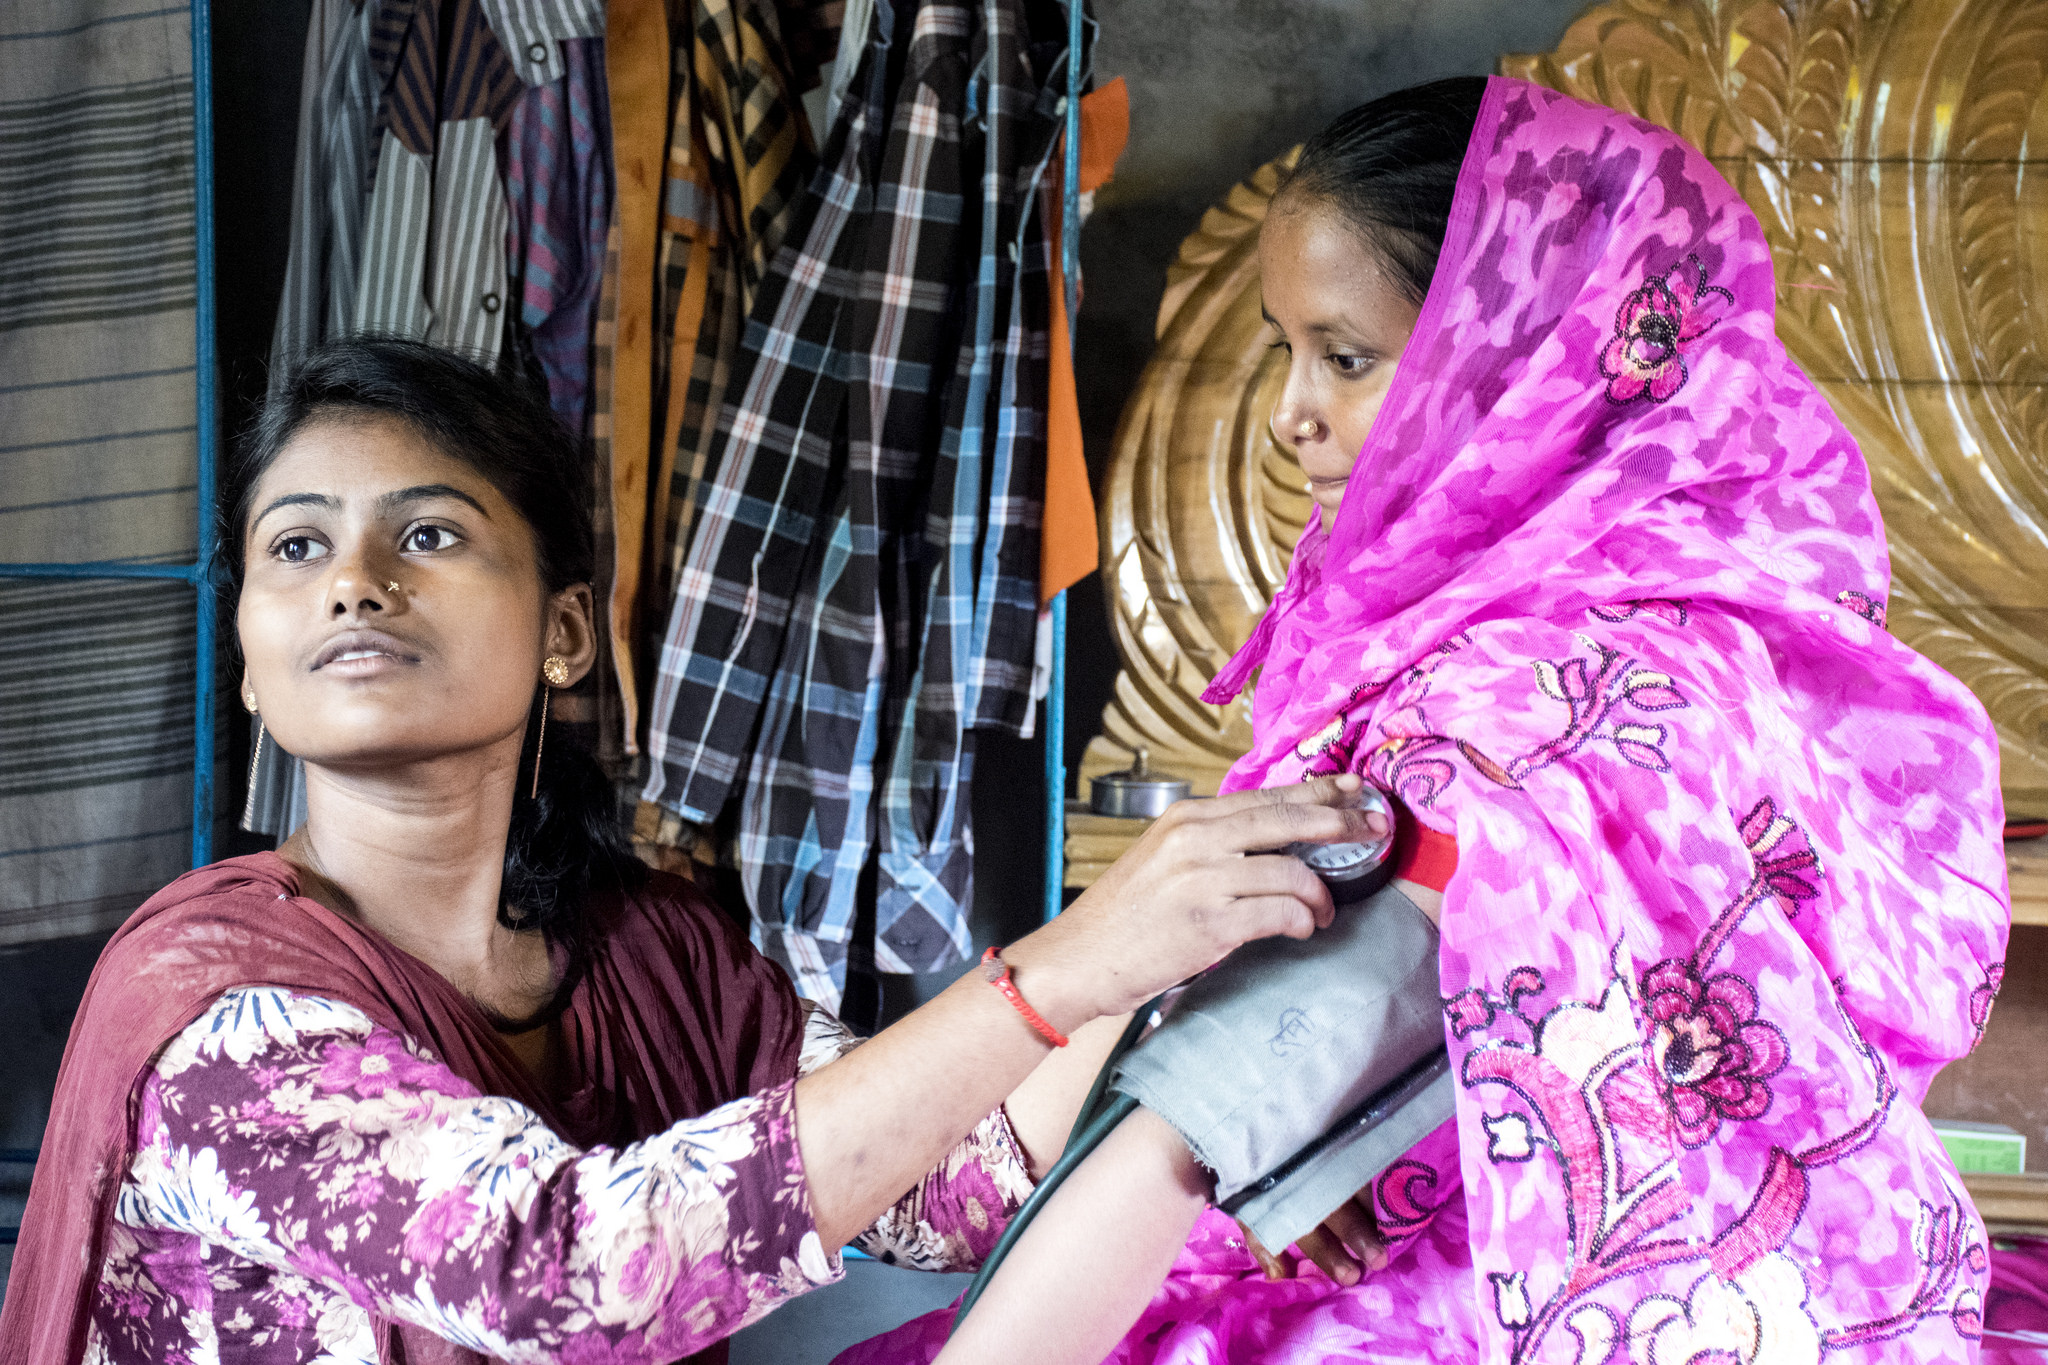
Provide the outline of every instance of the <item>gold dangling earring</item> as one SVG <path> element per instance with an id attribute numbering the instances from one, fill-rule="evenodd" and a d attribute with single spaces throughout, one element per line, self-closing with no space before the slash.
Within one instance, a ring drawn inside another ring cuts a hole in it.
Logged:
<path id="1" fill-rule="evenodd" d="M 549 655 L 544 661 L 542 668 L 544 683 L 542 708 L 539 732 L 537 737 L 535 764 L 529 799 L 537 799 L 542 754 L 544 750 L 545 733 L 553 688 L 567 685 L 568 679 L 568 662 L 559 656 Z"/>
<path id="2" fill-rule="evenodd" d="M 245 801 L 249 792 L 253 791 L 259 767 L 261 751 L 266 733 L 265 725 L 260 715 L 260 711 L 253 693 L 244 692 L 241 698 L 248 713 L 258 718 L 258 731 L 253 743 L 247 781 L 245 788 Z"/>

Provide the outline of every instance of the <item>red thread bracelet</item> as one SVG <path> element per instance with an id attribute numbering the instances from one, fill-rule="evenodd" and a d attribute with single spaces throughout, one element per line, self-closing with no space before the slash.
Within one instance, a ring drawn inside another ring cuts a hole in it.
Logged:
<path id="1" fill-rule="evenodd" d="M 985 980 L 995 987 L 1021 1015 L 1034 1031 L 1056 1047 L 1066 1047 L 1070 1040 L 1055 1029 L 1026 1001 L 1012 980 L 1008 964 L 1002 960 L 999 949 L 991 945 L 981 958 L 981 967 Z"/>

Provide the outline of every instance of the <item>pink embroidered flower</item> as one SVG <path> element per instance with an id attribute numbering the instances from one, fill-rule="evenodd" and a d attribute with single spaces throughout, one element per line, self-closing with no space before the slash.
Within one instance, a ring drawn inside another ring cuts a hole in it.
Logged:
<path id="1" fill-rule="evenodd" d="M 1755 873 L 1789 917 L 1797 915 L 1801 902 L 1814 899 L 1819 893 L 1811 878 L 1817 878 L 1825 872 L 1806 835 L 1797 823 L 1780 814 L 1773 798 L 1766 797 L 1758 802 L 1739 822 L 1739 831 L 1755 863 Z"/>
<path id="2" fill-rule="evenodd" d="M 1480 989 L 1471 988 L 1457 994 L 1445 1003 L 1444 1010 L 1455 1036 L 1461 1038 L 1490 1024 L 1494 1016 L 1494 1008 Z"/>
<path id="3" fill-rule="evenodd" d="M 1660 773 L 1669 771 L 1670 764 L 1663 747 L 1668 737 L 1666 726 L 1620 723 L 1613 726 L 1611 736 L 1617 751 L 1625 759 L 1636 766 Z"/>
<path id="4" fill-rule="evenodd" d="M 1391 791 L 1412 806 L 1428 808 L 1456 776 L 1456 769 L 1441 752 L 1449 743 L 1442 735 L 1407 738 L 1390 738 L 1377 746 L 1367 755 L 1362 774 L 1383 790 Z"/>
<path id="5" fill-rule="evenodd" d="M 398 1036 L 384 1029 L 373 1031 L 362 1045 L 339 1041 L 327 1049 L 323 1066 L 314 1081 L 320 1089 L 330 1092 L 348 1091 L 362 1098 L 377 1098 L 393 1088 L 429 1087 L 446 1090 L 446 1082 L 453 1079 L 441 1066 L 412 1056 Z"/>
<path id="6" fill-rule="evenodd" d="M 1508 768 L 1498 763 L 1475 746 L 1461 739 L 1457 744 L 1458 750 L 1479 773 L 1497 785 L 1520 791 L 1519 783 Z"/>
<path id="7" fill-rule="evenodd" d="M 2003 981 L 2004 965 L 2002 961 L 1992 964 L 1987 970 L 1985 979 L 1970 995 L 1969 1007 L 1973 1028 L 1981 1036 L 1987 1025 L 1993 1003 Z"/>
<path id="8" fill-rule="evenodd" d="M 1667 673 L 1638 668 L 1630 671 L 1623 679 L 1622 689 L 1629 702 L 1638 709 L 1653 712 L 1687 708 L 1689 704 L 1673 685 L 1673 681 Z"/>
<path id="9" fill-rule="evenodd" d="M 1654 1026 L 1652 1053 L 1655 1073 L 1672 1110 L 1681 1143 L 1694 1149 L 1713 1139 L 1722 1121 L 1754 1119 L 1766 1112 L 1773 1098 L 1768 1079 L 1783 1069 L 1790 1056 L 1785 1036 L 1774 1025 L 1756 1019 L 1757 1001 L 1753 989 L 1737 975 L 1723 974 L 1702 980 L 1684 959 L 1667 959 L 1643 977 L 1644 1006 Z"/>
<path id="10" fill-rule="evenodd" d="M 1949 1316 L 1957 1333 L 1965 1340 L 1974 1341 L 1980 1340 L 1983 1334 L 1983 1320 L 1980 1300 L 1976 1290 L 1966 1287 L 1959 1294 Z"/>
<path id="11" fill-rule="evenodd" d="M 1695 255 L 1662 276 L 1653 276 L 1624 300 L 1617 314 L 1614 334 L 1601 353 L 1599 370 L 1610 381 L 1605 396 L 1618 405 L 1647 395 L 1653 403 L 1662 403 L 1677 393 L 1690 375 L 1681 353 L 1717 321 L 1708 315 L 1716 297 L 1731 307 L 1735 301 L 1728 290 L 1707 284 L 1706 270 Z"/>
<path id="12" fill-rule="evenodd" d="M 417 1266 L 434 1265 L 469 1227 L 478 1212 L 468 1199 L 469 1190 L 458 1187 L 434 1198 L 411 1219 L 402 1238 L 403 1254 Z"/>
<path id="13" fill-rule="evenodd" d="M 1867 621 L 1881 628 L 1886 625 L 1886 607 L 1883 602 L 1877 601 L 1862 593 L 1852 590 L 1842 590 L 1834 599 L 1837 604 L 1844 606 Z"/>
<path id="14" fill-rule="evenodd" d="M 1689 605 L 1685 599 L 1663 599 L 1651 598 L 1596 605 L 1587 610 L 1598 619 L 1615 623 L 1630 621 L 1641 613 L 1660 617 L 1675 626 L 1685 626 L 1689 618 Z"/>
<path id="15" fill-rule="evenodd" d="M 1339 716 L 1330 726 L 1298 747 L 1297 755 L 1305 759 L 1304 777 L 1355 771 L 1355 755 L 1368 730 L 1367 721 Z"/>

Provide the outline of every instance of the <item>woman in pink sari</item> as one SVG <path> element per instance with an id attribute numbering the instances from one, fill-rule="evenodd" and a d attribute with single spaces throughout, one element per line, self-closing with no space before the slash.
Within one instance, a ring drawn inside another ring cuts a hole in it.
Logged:
<path id="1" fill-rule="evenodd" d="M 1705 157 L 1666 130 L 1520 82 L 1445 82 L 1358 110 L 1309 145 L 1264 226 L 1265 302 L 1291 357 L 1275 433 L 1298 447 L 1325 516 L 1305 534 L 1276 604 L 1209 694 L 1220 703 L 1257 677 L 1254 748 L 1231 772 L 1231 791 L 1349 771 L 1396 795 L 1458 850 L 1440 908 L 1443 1021 L 1457 1088 L 1457 1116 L 1359 1194 L 1383 1245 L 1340 1217 L 1358 1263 L 1306 1246 L 1337 1272 L 1267 1280 L 1228 1218 L 1204 1212 L 1153 1302 L 1108 1359 L 1125 1363 L 1498 1360 L 1650 1365 L 1975 1360 L 1989 1252 L 1982 1224 L 1918 1104 L 1933 1074 L 1979 1038 L 2000 980 L 2007 922 L 1995 737 L 1967 689 L 1884 632 L 1889 581 L 1884 533 L 1860 452 L 1775 336 L 1772 254 L 1752 214 Z M 1430 168 L 1371 146 L 1433 119 L 1471 128 L 1434 240 L 1396 212 Z M 932 1359 L 948 1325 L 939 1314 L 842 1356 L 846 1365 Z"/>

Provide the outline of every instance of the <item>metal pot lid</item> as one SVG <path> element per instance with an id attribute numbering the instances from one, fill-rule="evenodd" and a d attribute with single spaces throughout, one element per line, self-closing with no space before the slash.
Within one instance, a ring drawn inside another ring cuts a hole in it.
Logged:
<path id="1" fill-rule="evenodd" d="M 1141 746 L 1135 750 L 1133 766 L 1128 769 L 1096 777 L 1092 780 L 1090 806 L 1095 813 L 1126 818 L 1150 818 L 1158 815 L 1169 805 L 1191 795 L 1191 784 L 1188 780 L 1152 770 L 1147 749 Z"/>

